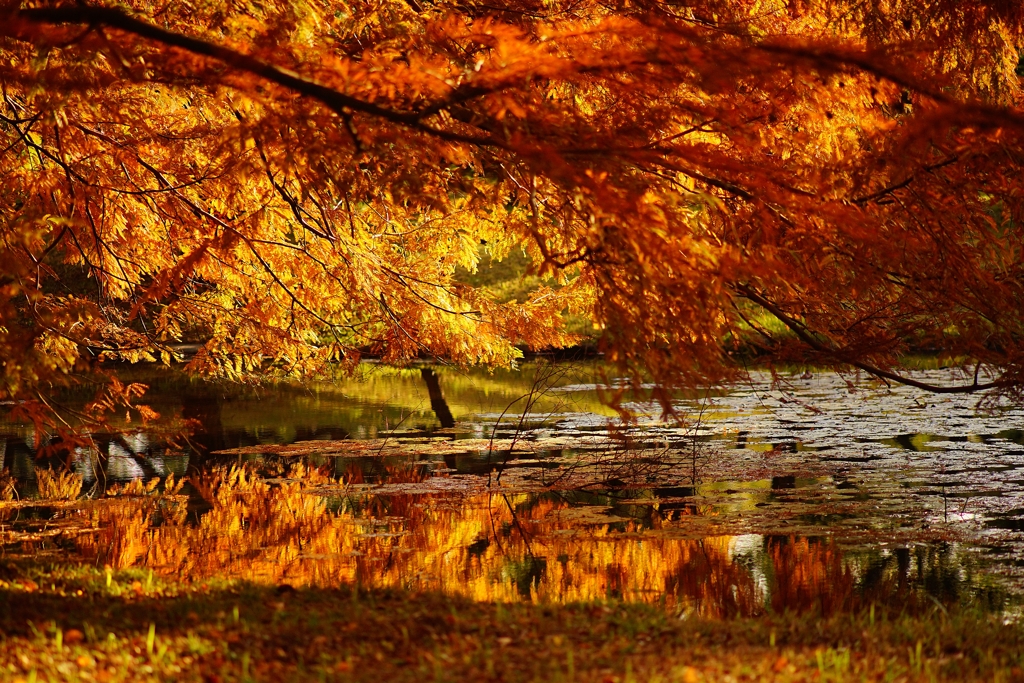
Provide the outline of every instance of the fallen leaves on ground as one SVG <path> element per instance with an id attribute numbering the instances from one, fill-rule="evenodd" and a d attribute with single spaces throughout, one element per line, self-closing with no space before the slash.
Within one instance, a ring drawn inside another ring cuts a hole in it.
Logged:
<path id="1" fill-rule="evenodd" d="M 947 609 L 933 605 L 902 611 L 894 606 L 877 606 L 826 618 L 816 614 L 770 614 L 759 618 L 727 620 L 684 618 L 663 608 L 609 601 L 563 605 L 523 603 L 478 603 L 433 593 L 360 590 L 350 584 L 333 589 L 296 589 L 287 584 L 260 587 L 240 582 L 185 583 L 153 578 L 135 571 L 120 572 L 108 582 L 106 572 L 89 567 L 6 565 L 0 595 L 0 676 L 8 680 L 155 681 L 284 681 L 288 680 L 381 681 L 470 680 L 479 681 L 658 681 L 692 683 L 735 680 L 813 681 L 828 680 L 1023 680 L 1024 627 L 972 606 Z M 138 582 L 142 590 L 122 590 Z M 29 592 L 28 580 L 39 587 Z"/>

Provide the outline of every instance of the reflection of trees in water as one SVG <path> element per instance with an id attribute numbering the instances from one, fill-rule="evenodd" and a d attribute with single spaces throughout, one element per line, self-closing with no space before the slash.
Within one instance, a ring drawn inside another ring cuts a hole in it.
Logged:
<path id="1" fill-rule="evenodd" d="M 960 600 L 971 587 L 954 547 L 921 547 L 903 552 L 849 551 L 824 538 L 710 536 L 703 538 L 671 538 L 671 523 L 581 523 L 569 513 L 575 510 L 565 499 L 535 495 L 483 496 L 404 494 L 361 498 L 358 503 L 313 493 L 303 487 L 339 484 L 318 471 L 292 471 L 297 480 L 273 485 L 243 470 L 218 468 L 193 479 L 195 492 L 210 508 L 200 518 L 189 518 L 187 498 L 151 497 L 98 501 L 94 510 L 101 531 L 76 540 L 79 553 L 91 561 L 119 566 L 144 566 L 196 579 L 224 575 L 257 581 L 334 586 L 346 582 L 450 592 L 481 600 L 590 600 L 610 597 L 666 603 L 721 617 L 787 610 L 833 613 L 871 602 L 902 600 L 923 590 L 942 600 Z"/>
<path id="2" fill-rule="evenodd" d="M 182 393 L 182 416 L 190 428 L 189 444 L 201 457 L 218 450 L 222 450 L 228 447 L 225 437 L 223 425 L 223 400 L 217 392 L 213 391 L 211 385 L 197 382 Z"/>
<path id="3" fill-rule="evenodd" d="M 612 597 L 666 602 L 718 616 L 756 614 L 767 609 L 836 612 L 867 602 L 902 601 L 924 592 L 945 602 L 960 600 L 976 588 L 954 545 L 937 545 L 851 553 L 823 538 L 749 537 L 741 544 L 735 536 L 675 539 L 661 533 L 679 529 L 687 517 L 704 513 L 692 501 L 693 489 L 682 487 L 655 489 L 655 497 L 678 499 L 655 507 L 630 503 L 643 497 L 644 491 L 548 493 L 499 497 L 402 493 L 348 499 L 311 494 L 300 487 L 323 482 L 342 488 L 317 472 L 303 474 L 302 483 L 270 484 L 240 470 L 210 469 L 211 464 L 236 458 L 208 453 L 258 439 L 258 432 L 233 431 L 224 425 L 225 401 L 211 385 L 181 391 L 182 416 L 200 425 L 191 441 L 204 455 L 192 474 L 192 498 L 127 498 L 95 503 L 100 532 L 75 541 L 82 556 L 117 566 L 146 566 L 195 577 L 234 576 L 256 580 L 334 585 L 355 579 L 373 585 L 437 589 L 487 600 L 526 599 L 577 600 Z M 184 473 L 184 463 L 171 457 L 158 439 L 139 432 L 94 436 L 96 448 L 80 450 L 74 463 L 86 480 L 102 465 L 111 479 L 162 476 L 169 471 Z M 413 485 L 431 476 L 428 465 L 372 457 L 333 461 L 347 484 L 378 482 Z M 0 461 L 18 476 L 32 477 L 37 445 L 21 436 L 0 440 Z M 438 424 L 455 423 L 441 389 L 442 376 L 424 367 L 415 379 L 425 383 Z M 495 465 L 489 456 L 450 456 L 445 462 L 458 471 L 487 471 Z M 342 426 L 295 427 L 294 439 L 349 436 Z M 603 516 L 621 520 L 614 523 L 584 522 L 559 512 L 601 507 Z M 774 477 L 770 487 L 778 494 L 797 485 L 794 477 Z M 288 460 L 269 458 L 262 464 L 287 469 Z M 1019 432 L 1005 432 L 1003 438 L 1021 439 Z"/>
<path id="4" fill-rule="evenodd" d="M 825 614 L 831 614 L 842 610 L 852 598 L 856 583 L 856 578 L 838 546 L 827 539 L 775 536 L 766 538 L 766 553 L 770 558 L 774 577 L 770 603 L 773 610 L 780 612 L 788 609 L 800 611 L 815 611 Z"/>
<path id="5" fill-rule="evenodd" d="M 0 440 L 3 449 L 11 441 L 13 453 L 0 455 L 1 460 L 18 480 L 32 480 L 35 467 L 72 465 L 84 480 L 121 480 L 162 476 L 177 469 L 169 460 L 178 452 L 196 468 L 237 463 L 236 456 L 220 455 L 216 452 L 265 442 L 284 443 L 322 439 L 340 440 L 348 438 L 361 427 L 371 427 L 383 436 L 385 426 L 404 422 L 410 415 L 403 407 L 364 404 L 351 397 L 312 417 L 294 412 L 312 395 L 310 389 L 285 383 L 258 390 L 191 379 L 172 372 L 140 378 L 153 385 L 146 398 L 163 417 L 145 433 L 129 427 L 123 434 L 92 434 L 92 446 L 79 446 L 57 458 L 38 461 L 32 431 Z M 456 422 L 441 387 L 442 375 L 425 366 L 395 385 L 403 392 L 421 395 L 425 386 L 433 413 L 442 428 L 452 428 Z M 486 472 L 495 467 L 490 461 L 445 456 L 451 469 L 466 468 L 474 472 Z M 132 442 L 140 437 L 151 442 L 141 449 Z M 330 394 L 336 402 L 345 394 Z M 40 446 L 59 446 L 58 440 Z M 446 374 L 446 383 L 458 378 Z M 244 426 L 237 425 L 248 418 L 252 421 Z"/>
<path id="6" fill-rule="evenodd" d="M 1005 593 L 994 584 L 986 584 L 979 581 L 972 566 L 963 562 L 960 556 L 962 549 L 957 543 L 942 542 L 931 544 L 917 544 L 908 548 L 896 548 L 889 552 L 875 554 L 862 563 L 859 588 L 864 600 L 879 602 L 893 595 L 899 595 L 901 599 L 914 599 L 921 592 L 945 603 L 953 603 L 970 598 L 986 604 L 993 608 L 1001 606 L 1005 599 Z"/>
<path id="7" fill-rule="evenodd" d="M 737 537 L 719 537 L 702 539 L 689 546 L 691 551 L 670 575 L 666 585 L 666 593 L 676 595 L 682 603 L 689 602 L 702 614 L 726 617 L 754 615 L 768 610 L 810 612 L 828 615 L 858 609 L 872 603 L 885 604 L 894 601 L 907 605 L 930 596 L 944 603 L 953 603 L 967 598 L 976 592 L 970 578 L 964 576 L 964 567 L 950 544 L 920 545 L 911 549 L 899 548 L 889 552 L 878 550 L 849 553 L 827 538 L 769 536 L 762 539 L 762 548 L 746 561 L 739 561 L 728 545 Z M 994 606 L 1002 600 L 1001 592 L 991 592 L 985 599 Z"/>
<path id="8" fill-rule="evenodd" d="M 218 389 L 219 385 L 212 383 L 193 382 L 182 391 L 182 416 L 189 424 L 192 432 L 188 443 L 199 457 L 198 462 L 209 464 L 227 464 L 232 458 L 216 457 L 217 451 L 243 446 L 256 445 L 259 441 L 259 428 L 242 429 L 225 427 L 224 415 L 225 405 L 230 403 Z M 334 440 L 349 439 L 352 433 L 352 424 L 301 424 L 302 418 L 291 420 L 289 425 L 290 437 L 284 441 L 303 441 L 327 438 Z M 430 368 L 421 368 L 420 376 L 426 386 L 432 410 L 442 428 L 455 427 L 455 420 L 442 392 L 439 376 Z M 286 384 L 275 388 L 266 399 L 285 404 L 295 399 L 289 392 L 295 390 Z M 360 414 L 348 420 L 362 418 L 365 422 L 365 415 Z"/>
<path id="9" fill-rule="evenodd" d="M 34 479 L 34 468 L 40 464 L 35 458 L 37 450 L 33 435 L 5 435 L 0 437 L 4 444 L 4 466 L 12 477 L 23 480 Z"/>
<path id="10" fill-rule="evenodd" d="M 91 444 L 73 447 L 70 451 L 54 448 L 47 450 L 47 446 L 59 446 L 56 440 L 36 444 L 34 440 L 21 436 L 0 437 L 0 470 L 6 469 L 13 478 L 24 483 L 34 481 L 36 468 L 49 468 L 62 469 L 69 466 L 86 484 L 99 481 L 101 493 L 106 482 L 145 478 L 164 477 L 172 473 L 180 477 L 185 474 L 189 459 L 187 452 L 168 447 L 165 442 L 153 439 L 146 433 L 139 430 L 125 433 L 100 433 L 91 435 Z"/>
<path id="11" fill-rule="evenodd" d="M 733 562 L 729 552 L 730 536 L 722 536 L 683 541 L 683 555 L 666 575 L 665 593 L 685 605 L 691 606 L 702 615 L 724 617 L 747 615 L 761 611 L 763 599 L 750 572 L 741 565 Z"/>
<path id="12" fill-rule="evenodd" d="M 539 592 L 547 567 L 547 562 L 545 558 L 528 555 L 521 559 L 511 561 L 506 565 L 505 569 L 520 598 L 529 599 L 535 594 Z"/>

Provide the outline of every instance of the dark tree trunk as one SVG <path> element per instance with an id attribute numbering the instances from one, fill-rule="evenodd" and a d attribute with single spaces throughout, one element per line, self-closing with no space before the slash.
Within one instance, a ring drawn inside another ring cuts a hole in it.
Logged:
<path id="1" fill-rule="evenodd" d="M 429 368 L 421 368 L 421 375 L 425 382 L 427 387 L 432 408 L 440 423 L 443 428 L 453 428 L 455 425 L 455 420 L 443 396 L 440 386 L 438 376 Z"/>

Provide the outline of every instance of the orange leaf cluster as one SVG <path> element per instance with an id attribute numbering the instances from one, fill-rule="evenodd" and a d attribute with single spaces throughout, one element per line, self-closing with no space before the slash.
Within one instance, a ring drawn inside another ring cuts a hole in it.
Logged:
<path id="1" fill-rule="evenodd" d="M 963 3 L 953 0 L 696 0 L 687 3 L 506 0 L 499 3 L 412 0 L 157 4 L 133 0 L 120 4 L 0 2 L 0 353 L 5 359 L 0 396 L 18 399 L 101 358 L 170 360 L 178 340 L 202 342 L 191 369 L 236 378 L 262 374 L 268 366 L 303 376 L 369 351 L 395 363 L 426 354 L 465 363 L 510 364 L 521 346 L 548 347 L 574 343 L 561 327 L 566 311 L 591 316 L 610 358 L 638 378 L 643 371 L 664 387 L 726 381 L 735 375 L 734 355 L 754 350 L 768 359 L 852 366 L 899 381 L 898 361 L 911 351 L 937 351 L 974 369 L 974 382 L 954 389 L 1017 391 L 1024 380 L 1021 166 L 1024 129 L 1018 61 L 1024 37 L 1024 9 L 1016 2 Z M 535 272 L 558 279 L 525 302 L 504 303 L 460 281 L 458 273 L 521 246 L 532 258 Z"/>

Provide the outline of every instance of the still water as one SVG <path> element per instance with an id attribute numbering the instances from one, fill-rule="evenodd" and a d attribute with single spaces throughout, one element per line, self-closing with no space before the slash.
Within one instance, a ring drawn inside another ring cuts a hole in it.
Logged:
<path id="1" fill-rule="evenodd" d="M 37 459 L 35 437 L 27 426 L 1 422 L 0 460 L 13 487 L 0 507 L 0 532 L 5 556 L 140 567 L 197 581 L 223 576 L 288 585 L 366 585 L 442 591 L 483 600 L 568 601 L 611 597 L 665 604 L 683 615 L 732 616 L 790 609 L 834 612 L 870 601 L 931 600 L 946 603 L 979 599 L 998 609 L 1019 592 L 1024 566 L 1024 411 L 1009 405 L 978 409 L 976 398 L 935 396 L 834 373 L 778 380 L 759 372 L 734 390 L 680 399 L 679 409 L 690 418 L 685 426 L 661 423 L 652 407 L 637 404 L 638 425 L 623 429 L 604 402 L 608 382 L 599 365 L 534 363 L 516 372 L 463 371 L 440 367 L 398 370 L 366 365 L 357 378 L 302 386 L 282 384 L 253 388 L 207 384 L 153 368 L 125 372 L 126 378 L 151 384 L 147 401 L 162 417 L 144 428 L 128 424 L 67 455 L 69 493 L 56 496 L 36 470 L 65 463 Z M 946 370 L 921 373 L 932 381 L 952 381 Z"/>

